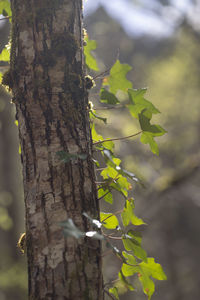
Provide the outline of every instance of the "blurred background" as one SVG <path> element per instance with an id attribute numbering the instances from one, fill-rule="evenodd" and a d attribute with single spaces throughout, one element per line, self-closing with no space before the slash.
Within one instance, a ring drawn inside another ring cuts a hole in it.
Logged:
<path id="1" fill-rule="evenodd" d="M 199 257 L 200 249 L 200 153 L 200 44 L 200 0 L 115 0 L 111 1 L 101 0 L 87 0 L 84 5 L 85 25 L 91 39 L 95 39 L 98 45 L 95 55 L 101 72 L 112 66 L 118 56 L 121 62 L 130 64 L 133 68 L 128 77 L 133 83 L 134 88 L 148 87 L 148 98 L 162 113 L 154 118 L 154 123 L 158 123 L 169 132 L 157 140 L 160 151 L 159 158 L 151 153 L 148 147 L 139 142 L 139 138 L 116 143 L 116 153 L 123 161 L 123 166 L 143 180 L 145 187 L 133 186 L 133 194 L 136 201 L 136 209 L 137 215 L 145 220 L 148 225 L 142 228 L 143 236 L 143 245 L 149 256 L 155 257 L 157 262 L 161 263 L 168 277 L 168 281 L 156 283 L 156 291 L 152 299 L 159 300 L 200 300 L 200 261 Z M 0 300 L 27 300 L 26 262 L 16 246 L 20 233 L 24 232 L 24 211 L 20 160 L 17 128 L 15 124 L 15 113 L 8 94 L 0 86 L 0 249 Z M 104 137 L 120 137 L 135 133 L 138 129 L 137 124 L 123 108 L 105 110 L 98 101 L 97 90 L 93 89 L 90 96 L 99 114 L 108 118 L 108 126 L 103 126 L 99 123 L 97 127 L 99 131 L 103 132 Z M 104 270 L 106 282 L 114 280 L 121 264 L 112 256 L 106 256 Z M 9 22 L 0 21 L 0 52 L 8 41 L 9 27 Z M 137 293 L 125 294 L 121 296 L 121 300 L 142 300 L 146 298 L 142 293 L 139 285 L 135 282 Z M 116 194 L 113 212 L 120 207 L 122 199 Z M 101 80 L 101 76 L 96 81 L 97 87 Z"/>

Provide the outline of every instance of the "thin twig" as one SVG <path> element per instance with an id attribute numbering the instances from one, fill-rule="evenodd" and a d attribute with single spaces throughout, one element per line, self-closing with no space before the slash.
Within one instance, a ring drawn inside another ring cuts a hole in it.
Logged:
<path id="1" fill-rule="evenodd" d="M 94 77 L 92 78 L 95 79 L 99 78 L 109 72 L 112 67 L 110 67 L 110 68 L 97 75 Z"/>
<path id="2" fill-rule="evenodd" d="M 144 131 L 141 131 L 139 132 L 129 136 L 117 138 L 109 139 L 101 141 L 100 141 L 93 143 L 93 145 L 97 145 L 105 142 L 113 141 L 117 141 L 131 138 L 136 136 L 142 133 Z"/>
<path id="3" fill-rule="evenodd" d="M 122 240 L 122 237 L 120 237 L 108 235 L 103 232 L 102 233 L 106 238 L 111 239 L 118 240 Z"/>

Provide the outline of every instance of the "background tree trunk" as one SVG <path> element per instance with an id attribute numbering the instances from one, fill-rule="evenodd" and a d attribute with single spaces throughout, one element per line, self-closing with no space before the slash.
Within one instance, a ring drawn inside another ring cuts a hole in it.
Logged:
<path id="1" fill-rule="evenodd" d="M 91 299 L 98 300 L 102 299 L 101 246 L 98 240 L 76 240 L 71 238 L 65 239 L 58 223 L 72 217 L 76 225 L 84 231 L 89 230 L 91 226 L 82 215 L 84 211 L 93 217 L 98 218 L 99 208 L 96 192 L 94 169 L 91 156 L 92 148 L 87 107 L 88 101 L 84 80 L 84 68 L 82 38 L 82 0 L 34 0 L 10 0 L 13 14 L 11 58 L 11 68 L 4 78 L 12 89 L 13 93 L 13 101 L 16 105 L 23 169 L 23 174 L 26 220 L 26 231 L 29 283 L 29 299 Z M 78 159 L 65 164 L 60 161 L 57 155 L 58 150 L 74 154 L 79 153 L 87 154 L 87 160 Z"/>

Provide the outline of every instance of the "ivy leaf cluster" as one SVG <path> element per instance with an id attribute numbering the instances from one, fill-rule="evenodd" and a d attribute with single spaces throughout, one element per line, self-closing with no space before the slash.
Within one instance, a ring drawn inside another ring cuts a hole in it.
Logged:
<path id="1" fill-rule="evenodd" d="M 97 116 L 94 106 L 90 109 L 91 125 L 91 130 L 94 148 L 100 152 L 104 161 L 104 166 L 100 173 L 103 181 L 98 185 L 98 199 L 103 200 L 111 205 L 114 201 L 114 196 L 113 191 L 118 192 L 121 196 L 123 205 L 123 209 L 117 212 L 101 212 L 99 221 L 87 216 L 93 224 L 99 222 L 102 235 L 107 247 L 112 250 L 113 254 L 121 260 L 122 264 L 117 278 L 114 283 L 109 285 L 105 292 L 113 299 L 119 300 L 121 291 L 123 290 L 135 291 L 133 284 L 134 277 L 138 279 L 141 284 L 144 293 L 147 297 L 150 300 L 155 290 L 155 286 L 154 279 L 159 280 L 166 280 L 166 276 L 161 265 L 155 262 L 154 258 L 149 257 L 142 246 L 142 236 L 139 228 L 146 225 L 145 221 L 135 215 L 135 202 L 134 198 L 129 196 L 129 192 L 133 189 L 131 184 L 141 182 L 133 173 L 122 168 L 120 159 L 115 156 L 114 151 L 114 139 L 105 139 L 96 131 L 95 120 L 105 121 L 101 116 Z M 116 108 L 121 104 L 118 95 L 118 91 L 125 93 L 128 100 L 126 107 L 131 115 L 139 125 L 141 129 L 141 136 L 140 141 L 144 144 L 149 144 L 151 151 L 155 154 L 159 154 L 158 146 L 154 138 L 164 135 L 167 132 L 159 125 L 150 123 L 154 114 L 159 114 L 160 112 L 152 103 L 145 98 L 147 88 L 134 89 L 131 81 L 127 79 L 127 74 L 132 68 L 127 64 L 122 64 L 118 59 L 110 70 L 109 74 L 103 79 L 99 94 L 99 99 L 102 104 L 115 106 Z M 88 36 L 87 38 L 88 45 L 85 48 L 85 55 L 86 63 L 91 60 L 91 53 L 88 51 L 90 43 Z M 112 244 L 113 240 L 121 241 L 121 248 L 125 248 L 122 251 Z M 94 161 L 98 169 L 101 163 Z M 94 70 L 94 65 L 93 63 L 91 69 Z M 94 48 L 89 49 L 94 51 Z"/>

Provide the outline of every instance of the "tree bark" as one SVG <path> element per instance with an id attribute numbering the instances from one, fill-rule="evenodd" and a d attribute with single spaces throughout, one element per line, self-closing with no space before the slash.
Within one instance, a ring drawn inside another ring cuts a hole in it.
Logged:
<path id="1" fill-rule="evenodd" d="M 76 240 L 72 238 L 65 239 L 61 228 L 58 223 L 70 217 L 78 227 L 84 231 L 91 230 L 91 226 L 81 213 L 86 212 L 92 217 L 98 218 L 99 208 L 96 192 L 94 169 L 92 158 L 92 146 L 89 123 L 87 91 L 85 87 L 82 30 L 82 0 L 11 0 L 11 4 L 13 16 L 12 21 L 11 63 L 9 72 L 3 77 L 13 91 L 13 101 L 16 105 L 23 170 L 23 176 L 26 218 L 26 232 L 29 286 L 29 299 L 60 299 L 72 300 L 86 299 L 99 300 L 103 299 L 102 283 L 101 248 L 99 241 L 86 239 Z M 59 159 L 57 151 L 64 151 L 71 154 L 87 154 L 87 160 L 77 159 L 63 164 Z"/>

